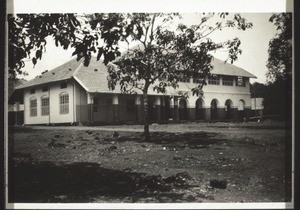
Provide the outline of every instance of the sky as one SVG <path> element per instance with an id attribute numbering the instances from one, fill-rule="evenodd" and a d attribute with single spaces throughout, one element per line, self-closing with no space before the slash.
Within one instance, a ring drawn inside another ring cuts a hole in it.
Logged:
<path id="1" fill-rule="evenodd" d="M 275 25 L 268 21 L 272 13 L 241 13 L 242 17 L 246 18 L 246 20 L 253 23 L 253 27 L 245 31 L 230 28 L 225 30 L 215 32 L 209 37 L 214 41 L 223 41 L 237 37 L 242 41 L 240 47 L 242 50 L 242 54 L 238 56 L 238 60 L 233 63 L 235 65 L 242 68 L 255 75 L 258 79 L 251 79 L 251 83 L 255 82 L 266 83 L 266 75 L 267 69 L 266 65 L 268 57 L 268 46 L 269 42 L 274 36 L 276 32 Z M 25 67 L 22 69 L 27 72 L 29 76 L 19 76 L 22 78 L 29 80 L 35 77 L 45 70 L 50 70 L 66 62 L 72 58 L 73 49 L 64 50 L 54 45 L 53 38 L 49 37 L 47 41 L 46 52 L 43 53 L 43 56 L 34 67 L 30 59 L 25 60 Z M 187 24 L 197 24 L 202 16 L 196 13 L 182 13 L 183 18 L 178 21 L 174 21 L 174 25 L 176 25 L 180 22 Z M 225 60 L 227 56 L 226 52 L 218 52 L 213 55 L 218 59 Z"/>

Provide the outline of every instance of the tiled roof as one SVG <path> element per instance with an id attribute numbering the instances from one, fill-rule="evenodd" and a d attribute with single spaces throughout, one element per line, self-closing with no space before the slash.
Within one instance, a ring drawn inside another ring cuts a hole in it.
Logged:
<path id="1" fill-rule="evenodd" d="M 73 78 L 84 88 L 89 92 L 111 92 L 108 87 L 107 82 L 107 75 L 108 77 L 107 67 L 101 61 L 97 61 L 96 57 L 92 57 L 91 61 L 88 67 L 84 66 L 81 61 L 77 61 L 75 58 L 56 68 L 41 75 L 41 77 L 38 77 L 26 83 L 15 88 L 20 89 L 30 87 L 47 83 L 69 79 Z M 212 74 L 226 75 L 247 77 L 256 78 L 255 76 L 244 70 L 240 68 L 225 62 L 215 58 L 212 62 L 213 67 Z M 119 93 L 121 88 L 118 87 L 112 92 Z M 149 95 L 153 92 L 151 87 L 149 89 Z"/>
<path id="2" fill-rule="evenodd" d="M 93 56 L 88 67 L 81 65 L 81 67 L 75 72 L 74 77 L 88 92 L 97 92 L 110 91 L 108 87 L 107 77 L 108 75 L 107 68 L 100 59 L 98 62 L 97 59 L 94 57 Z"/>
<path id="3" fill-rule="evenodd" d="M 20 89 L 28 87 L 30 87 L 47 83 L 64 80 L 69 79 L 72 77 L 75 71 L 81 62 L 77 62 L 76 58 L 75 58 L 71 60 L 37 77 L 33 79 L 28 82 L 16 87 L 16 89 Z"/>
<path id="4" fill-rule="evenodd" d="M 211 72 L 213 74 L 220 75 L 237 76 L 253 78 L 257 78 L 257 77 L 243 69 L 236 66 L 228 63 L 216 58 L 215 57 L 212 61 L 212 64 L 213 68 Z"/>

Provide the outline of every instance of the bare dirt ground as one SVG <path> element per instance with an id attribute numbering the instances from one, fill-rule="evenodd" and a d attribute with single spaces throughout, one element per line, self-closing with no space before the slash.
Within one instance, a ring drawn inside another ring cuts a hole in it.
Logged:
<path id="1" fill-rule="evenodd" d="M 9 140 L 9 202 L 99 202 L 126 202 L 130 203 L 137 202 L 167 203 L 172 202 L 282 202 L 291 200 L 290 161 L 291 150 L 290 145 L 291 137 L 282 123 L 195 123 L 160 125 L 156 124 L 150 126 L 152 142 L 142 142 L 142 126 L 134 125 L 84 127 L 70 126 L 30 126 L 9 128 L 10 135 Z"/>

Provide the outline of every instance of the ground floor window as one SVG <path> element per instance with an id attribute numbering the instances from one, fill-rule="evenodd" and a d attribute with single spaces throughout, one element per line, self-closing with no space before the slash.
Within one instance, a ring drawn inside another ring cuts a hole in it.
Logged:
<path id="1" fill-rule="evenodd" d="M 47 97 L 43 97 L 41 100 L 41 115 L 44 116 L 49 115 L 49 98 Z"/>
<path id="2" fill-rule="evenodd" d="M 65 93 L 63 94 L 61 94 L 60 97 L 60 114 L 68 114 L 69 112 L 69 95 Z"/>
<path id="3" fill-rule="evenodd" d="M 30 101 L 30 116 L 33 117 L 37 116 L 37 99 L 35 98 L 31 98 Z"/>
<path id="4" fill-rule="evenodd" d="M 126 100 L 126 108 L 127 112 L 135 112 L 135 99 L 134 98 L 130 98 Z"/>

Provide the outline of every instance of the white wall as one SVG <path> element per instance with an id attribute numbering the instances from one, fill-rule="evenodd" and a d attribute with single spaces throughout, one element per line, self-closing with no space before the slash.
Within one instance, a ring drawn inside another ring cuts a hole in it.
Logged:
<path id="1" fill-rule="evenodd" d="M 73 92 L 73 84 L 69 81 L 67 87 L 68 88 L 60 89 L 60 83 L 48 84 L 48 92 L 42 92 L 42 86 L 35 87 L 35 93 L 31 95 L 29 90 L 33 88 L 28 88 L 24 90 L 24 124 L 34 124 L 57 123 L 70 123 L 74 122 L 74 117 Z M 59 112 L 60 110 L 59 97 L 61 93 L 69 93 L 69 114 L 60 114 Z M 41 116 L 41 96 L 49 96 L 50 106 L 50 114 L 47 116 Z M 29 101 L 31 97 L 37 97 L 37 117 L 30 117 L 30 103 Z"/>
<path id="2" fill-rule="evenodd" d="M 39 88 L 35 88 L 35 92 L 34 94 L 30 94 L 30 88 L 24 90 L 24 124 L 41 124 L 48 123 L 49 121 L 49 116 L 41 116 L 41 98 L 44 96 L 49 96 L 49 93 L 47 92 L 42 92 L 42 88 L 41 87 Z M 32 98 L 36 98 L 37 100 L 37 116 L 32 117 L 31 115 L 30 117 L 30 99 Z"/>
<path id="3" fill-rule="evenodd" d="M 250 108 L 251 104 L 251 100 L 250 87 L 249 79 L 246 80 L 246 84 L 245 87 L 236 86 L 235 81 L 235 79 L 233 85 L 234 86 L 228 86 L 222 85 L 222 78 L 219 85 L 214 85 L 208 84 L 203 87 L 204 96 L 203 97 L 203 108 L 209 108 L 210 104 L 213 99 L 217 99 L 219 103 L 218 107 L 222 109 L 225 105 L 225 100 L 230 99 L 233 103 L 233 108 L 237 108 L 239 104 L 239 101 L 242 100 L 245 102 L 245 108 Z M 198 85 L 199 84 L 191 83 L 192 82 L 186 83 L 181 83 L 180 81 L 178 90 L 185 91 L 192 91 L 190 90 Z M 199 97 L 191 95 L 188 99 L 188 107 L 190 108 L 194 108 L 195 106 L 196 101 Z M 206 82 L 208 83 L 207 79 Z"/>

